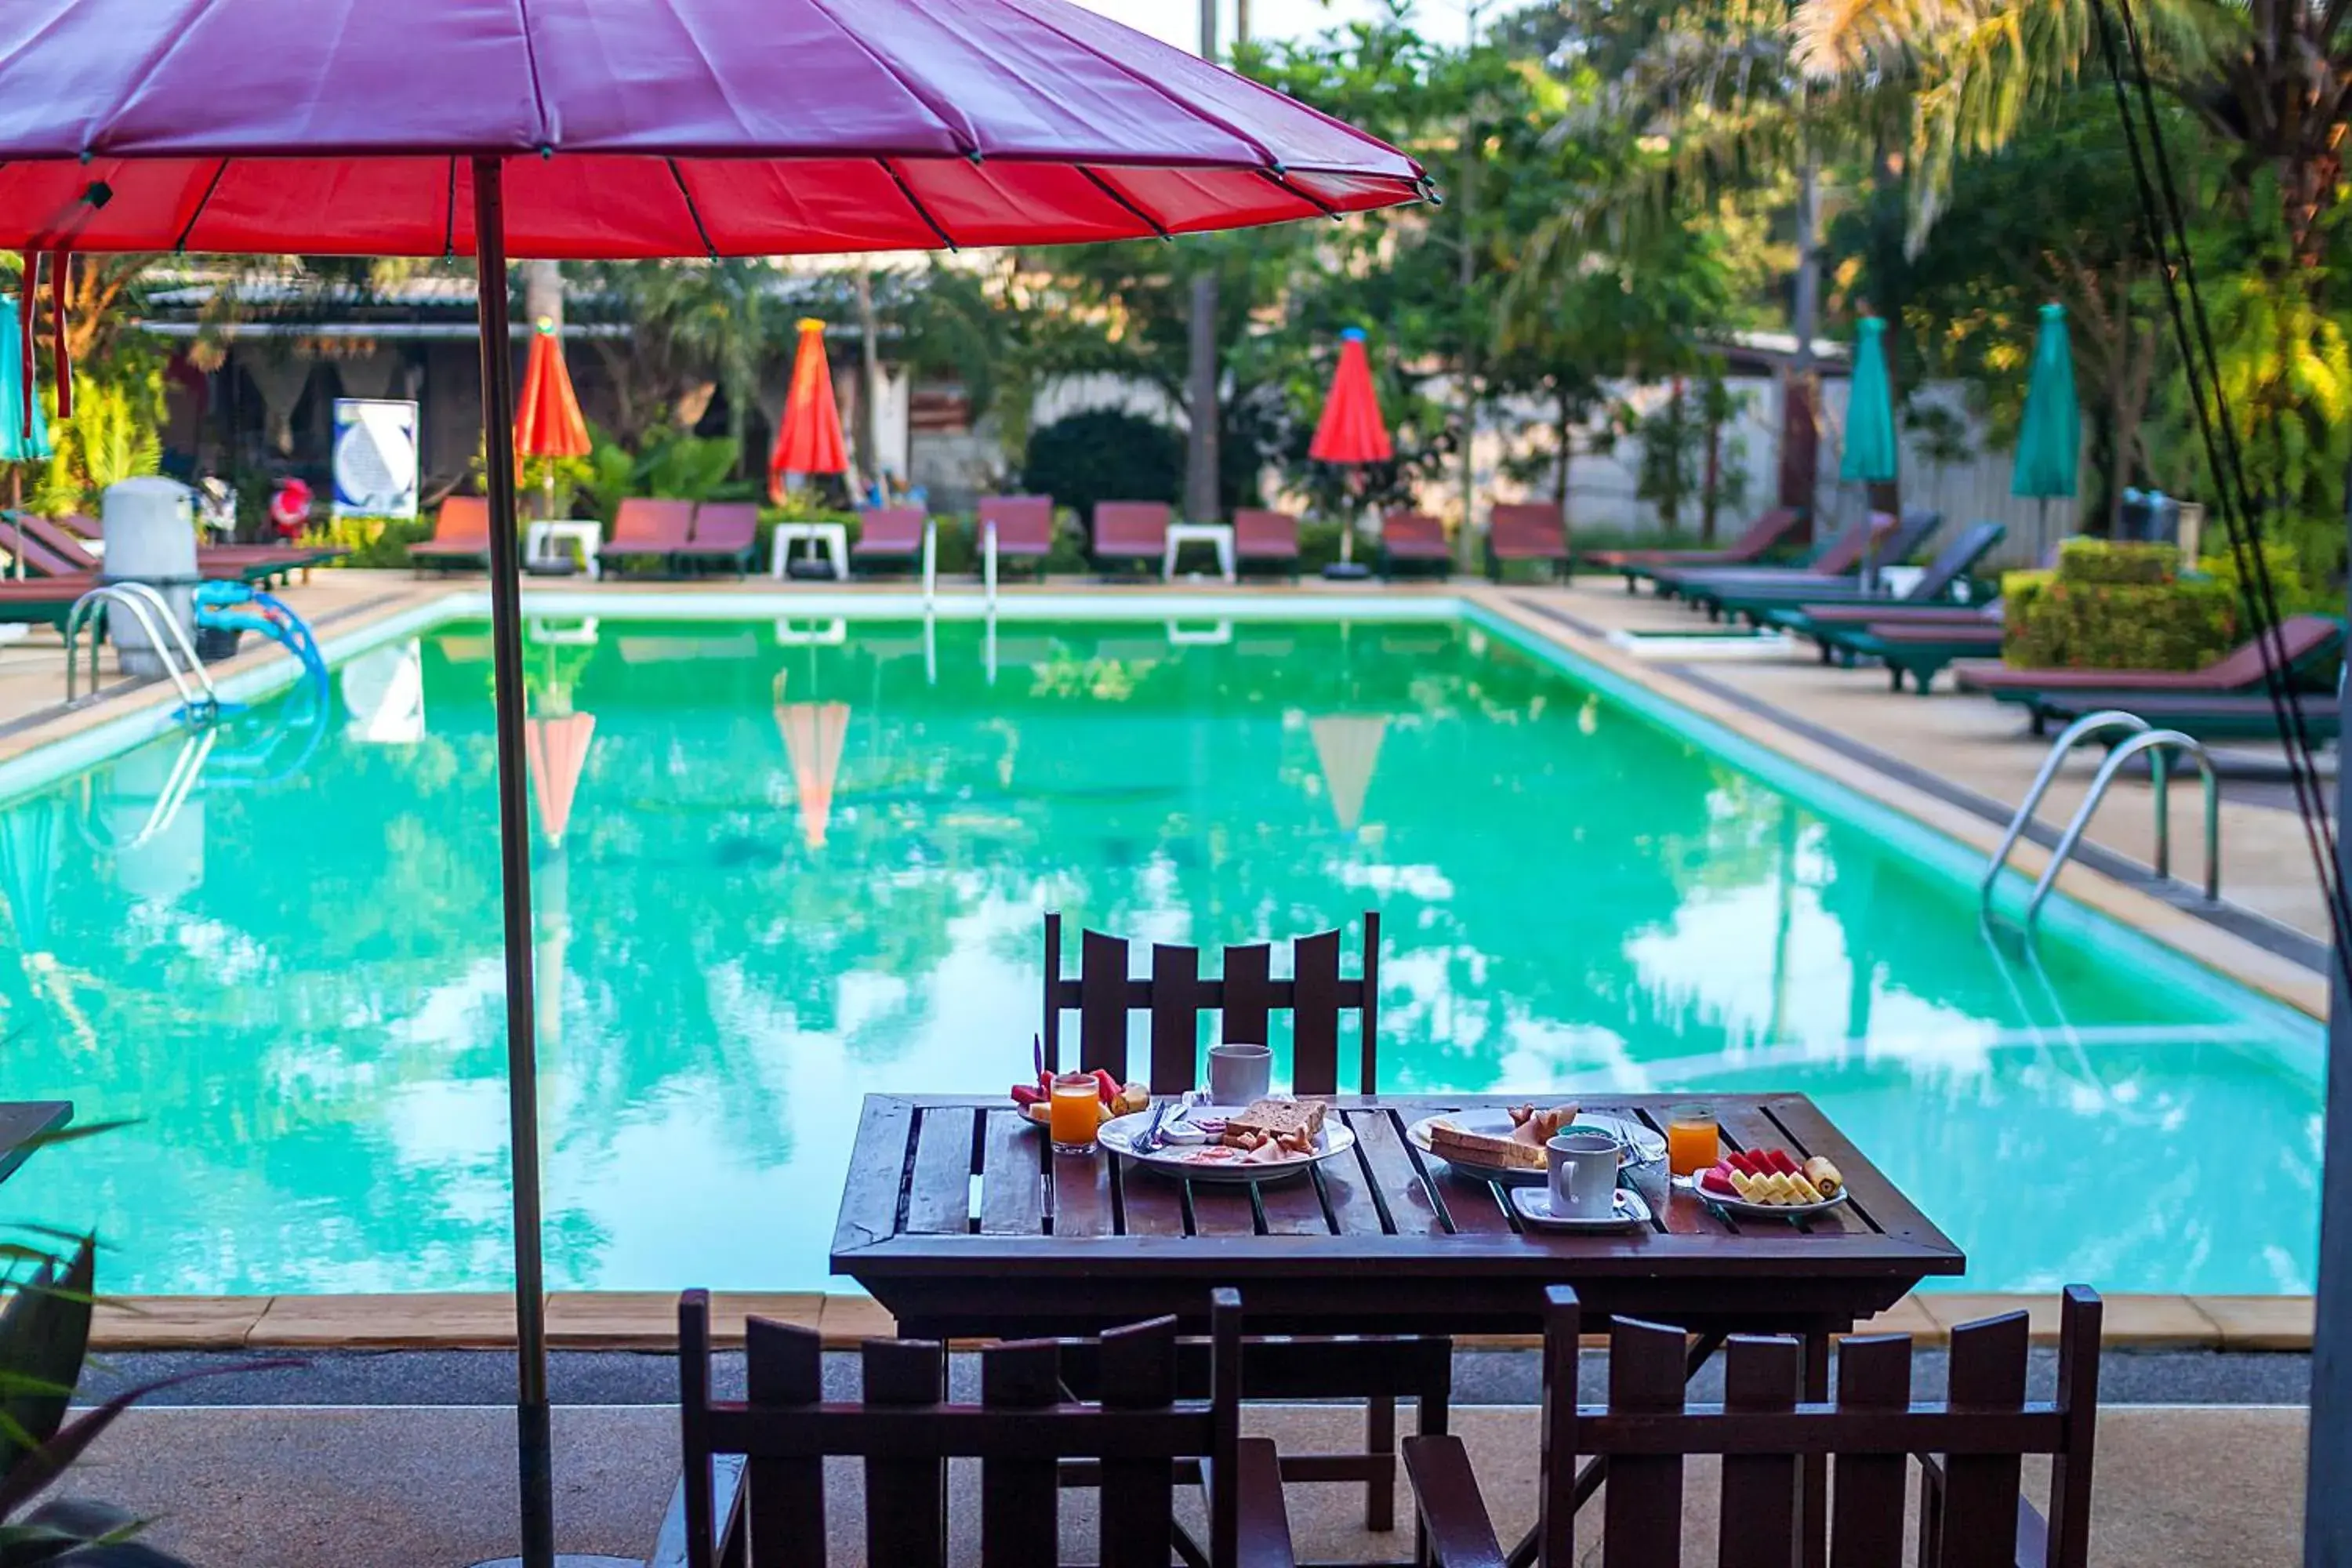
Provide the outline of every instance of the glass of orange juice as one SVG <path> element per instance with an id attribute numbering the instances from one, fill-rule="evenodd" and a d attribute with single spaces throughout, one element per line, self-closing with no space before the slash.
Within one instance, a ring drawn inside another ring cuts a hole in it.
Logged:
<path id="1" fill-rule="evenodd" d="M 1711 1107 L 1700 1103 L 1674 1107 L 1668 1113 L 1666 1133 L 1670 1173 L 1678 1176 L 1693 1175 L 1716 1166 L 1720 1157 L 1720 1134 L 1716 1114 Z"/>
<path id="2" fill-rule="evenodd" d="M 1099 1122 L 1100 1093 L 1098 1080 L 1090 1073 L 1066 1073 L 1053 1079 L 1050 1091 L 1050 1136 L 1054 1151 L 1058 1153 L 1087 1153 L 1095 1148 Z"/>

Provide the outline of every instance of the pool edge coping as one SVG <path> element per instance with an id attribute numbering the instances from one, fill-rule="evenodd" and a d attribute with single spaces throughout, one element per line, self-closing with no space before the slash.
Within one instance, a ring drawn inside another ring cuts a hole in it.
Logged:
<path id="1" fill-rule="evenodd" d="M 502 1291 L 367 1295 L 108 1298 L 102 1300 L 92 1326 L 91 1348 L 101 1353 L 136 1352 L 508 1350 L 515 1346 L 513 1296 Z M 2103 1345 L 2113 1350 L 2308 1353 L 2313 1342 L 2316 1302 L 2311 1296 L 2123 1294 L 2105 1296 Z M 659 1291 L 558 1291 L 547 1296 L 548 1340 L 554 1351 L 674 1352 L 677 1342 L 677 1294 Z M 896 1333 L 895 1320 L 866 1295 L 843 1292 L 750 1292 L 713 1291 L 714 1339 L 724 1346 L 740 1346 L 745 1318 L 755 1315 L 813 1330 L 834 1350 Z M 2011 1312 L 2024 1312 L 2035 1343 L 2055 1343 L 2061 1300 L 2056 1293 L 1930 1291 L 1907 1294 L 1891 1309 L 1856 1326 L 1855 1333 L 1906 1333 L 1931 1348 L 1946 1344 L 1955 1325 Z M 1539 1343 L 1534 1336 L 1456 1336 L 1461 1349 L 1517 1349 Z"/>

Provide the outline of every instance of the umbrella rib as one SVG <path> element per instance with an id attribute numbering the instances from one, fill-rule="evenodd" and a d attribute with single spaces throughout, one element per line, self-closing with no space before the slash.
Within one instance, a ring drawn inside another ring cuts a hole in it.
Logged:
<path id="1" fill-rule="evenodd" d="M 929 93 L 878 50 L 861 33 L 841 21 L 834 13 L 828 0 L 811 0 L 811 6 L 846 38 L 876 62 L 903 90 L 944 127 L 961 146 L 965 156 L 978 162 L 982 156 L 976 130 L 968 117 L 951 113 L 950 107 Z"/>
<path id="2" fill-rule="evenodd" d="M 960 247 L 941 224 L 931 215 L 916 195 L 891 159 L 885 157 L 876 159 L 888 175 L 917 215 L 930 229 L 943 246 L 951 252 L 960 252 Z"/>
<path id="3" fill-rule="evenodd" d="M 1313 206 L 1328 217 L 1339 222 L 1343 216 L 1339 209 L 1305 188 L 1291 182 L 1281 173 L 1273 169 L 1262 169 L 1256 172 L 1271 184 Z"/>
<path id="4" fill-rule="evenodd" d="M 211 176 L 179 234 L 173 247 L 175 252 L 185 253 L 194 227 L 203 215 L 225 174 L 229 159 L 223 157 L 217 162 Z"/>
<path id="5" fill-rule="evenodd" d="M 1139 205 L 1117 189 L 1094 168 L 1082 164 L 1076 166 L 1082 174 L 1113 202 L 1150 227 L 1161 241 L 1171 241 L 1173 237 L 1169 229 Z"/>
<path id="6" fill-rule="evenodd" d="M 448 160 L 448 170 L 445 219 L 444 259 L 455 256 L 454 238 L 457 203 L 457 160 L 453 154 Z"/>
<path id="7" fill-rule="evenodd" d="M 715 261 L 719 259 L 719 254 L 714 244 L 678 162 L 675 157 L 668 157 L 665 162 L 684 201 L 689 216 L 709 258 Z"/>

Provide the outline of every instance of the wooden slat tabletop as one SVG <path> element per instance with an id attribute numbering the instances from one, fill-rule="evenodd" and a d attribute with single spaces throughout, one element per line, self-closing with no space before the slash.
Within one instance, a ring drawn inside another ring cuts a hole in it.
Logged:
<path id="1" fill-rule="evenodd" d="M 5 1181 L 37 1149 L 36 1140 L 69 1123 L 73 1108 L 68 1101 L 0 1101 L 0 1181 Z"/>
<path id="2" fill-rule="evenodd" d="M 872 1095 L 865 1105 L 832 1259 L 916 1332 L 959 1336 L 1073 1331 L 1160 1311 L 1196 1316 L 1213 1286 L 1237 1285 L 1262 1332 L 1535 1332 L 1544 1285 L 1575 1284 L 1591 1312 L 1641 1315 L 1697 1328 L 1841 1329 L 1891 1304 L 1925 1277 L 1961 1273 L 1964 1257 L 1803 1095 L 1712 1096 L 1728 1149 L 1774 1146 L 1830 1156 L 1847 1176 L 1850 1203 L 1811 1221 L 1734 1221 L 1668 1184 L 1664 1163 L 1627 1171 L 1654 1213 L 1645 1231 L 1566 1236 L 1523 1227 L 1503 1188 L 1463 1176 L 1415 1149 L 1404 1130 L 1427 1114 L 1518 1102 L 1527 1097 L 1334 1097 L 1329 1105 L 1359 1135 L 1356 1151 L 1297 1178 L 1249 1186 L 1180 1181 L 1104 1155 L 1059 1156 L 1002 1100 L 963 1097 Z M 1606 1096 L 1581 1106 L 1661 1126 L 1667 1098 Z"/>

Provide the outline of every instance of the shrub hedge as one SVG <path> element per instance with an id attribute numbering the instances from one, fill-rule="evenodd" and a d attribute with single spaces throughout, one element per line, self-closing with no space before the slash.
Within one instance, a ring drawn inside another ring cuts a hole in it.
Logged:
<path id="1" fill-rule="evenodd" d="M 2173 545 L 2074 540 L 2066 543 L 2055 572 L 2011 572 L 2001 580 L 2005 610 L 2004 658 L 2012 665 L 2032 668 L 2191 669 L 2211 661 L 2241 640 L 2241 616 L 2233 587 L 2208 577 L 2179 577 L 2179 553 Z"/>

